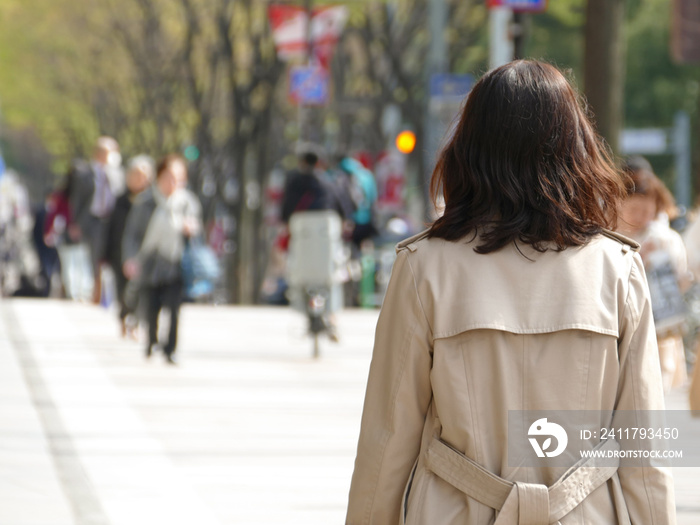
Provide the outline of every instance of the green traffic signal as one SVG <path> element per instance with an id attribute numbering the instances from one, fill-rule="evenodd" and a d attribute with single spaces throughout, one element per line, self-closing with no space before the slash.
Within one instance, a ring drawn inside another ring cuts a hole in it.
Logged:
<path id="1" fill-rule="evenodd" d="M 184 151 L 184 155 L 187 160 L 190 161 L 194 161 L 198 159 L 200 155 L 200 152 L 198 148 L 194 145 L 189 145 L 191 146 L 186 147 Z"/>

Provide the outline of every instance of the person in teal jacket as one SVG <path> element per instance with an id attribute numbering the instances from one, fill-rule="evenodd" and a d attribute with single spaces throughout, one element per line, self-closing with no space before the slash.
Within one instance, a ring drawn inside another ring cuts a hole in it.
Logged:
<path id="1" fill-rule="evenodd" d="M 378 197 L 378 192 L 376 182 L 373 174 L 358 161 L 350 157 L 343 157 L 339 163 L 339 167 L 347 174 L 351 177 L 350 191 L 355 207 L 352 218 L 355 225 L 352 234 L 352 241 L 358 248 L 364 240 L 375 236 L 378 232 L 374 224 L 374 207 Z"/>

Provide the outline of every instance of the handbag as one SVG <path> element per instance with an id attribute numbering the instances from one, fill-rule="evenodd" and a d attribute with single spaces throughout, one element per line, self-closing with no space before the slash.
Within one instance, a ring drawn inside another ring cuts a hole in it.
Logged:
<path id="1" fill-rule="evenodd" d="M 216 282 L 219 278 L 221 273 L 220 269 L 219 262 L 213 250 L 205 243 L 201 237 L 197 237 L 186 240 L 185 246 L 181 263 L 185 295 L 188 299 L 195 300 L 212 293 Z"/>
<path id="2" fill-rule="evenodd" d="M 658 249 L 647 256 L 646 271 L 652 306 L 652 310 L 657 336 L 662 337 L 669 333 L 680 329 L 686 319 L 686 305 L 678 283 L 678 278 L 675 273 L 668 254 Z"/>

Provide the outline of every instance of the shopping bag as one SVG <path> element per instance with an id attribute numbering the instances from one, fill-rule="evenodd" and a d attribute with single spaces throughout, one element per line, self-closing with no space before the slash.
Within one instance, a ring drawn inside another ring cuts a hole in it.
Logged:
<path id="1" fill-rule="evenodd" d="M 184 285 L 185 295 L 188 299 L 195 300 L 212 293 L 216 282 L 220 276 L 220 269 L 219 262 L 214 252 L 200 237 L 190 239 L 186 242 L 182 260 L 182 273 Z"/>
<path id="2" fill-rule="evenodd" d="M 70 244 L 62 243 L 57 247 L 61 268 L 61 275 L 66 297 L 70 299 L 82 301 L 89 301 L 92 297 L 94 285 L 93 270 L 90 255 L 89 247 L 85 243 L 75 244 Z"/>

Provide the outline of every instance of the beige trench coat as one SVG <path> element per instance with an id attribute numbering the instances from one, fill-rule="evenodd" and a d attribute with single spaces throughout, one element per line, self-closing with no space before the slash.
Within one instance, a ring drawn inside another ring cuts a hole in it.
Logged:
<path id="1" fill-rule="evenodd" d="M 529 246 L 511 246 L 483 256 L 472 251 L 477 241 L 450 242 L 420 234 L 399 244 L 394 269 L 377 327 L 346 522 L 351 525 L 451 525 L 502 524 L 675 524 L 674 482 L 665 468 L 622 467 L 603 474 L 582 468 L 573 480 L 582 490 L 567 488 L 548 501 L 546 489 L 564 475 L 566 468 L 510 468 L 506 460 L 508 410 L 635 410 L 664 408 L 657 346 L 645 275 L 635 242 L 608 231 L 581 247 L 538 253 Z M 436 442 L 448 456 L 440 476 L 435 473 Z M 481 466 L 460 471 L 459 452 Z M 475 484 L 482 497 L 467 496 L 460 483 Z M 493 496 L 499 505 L 488 503 Z"/>

